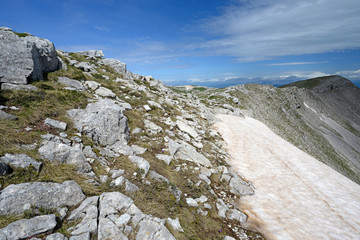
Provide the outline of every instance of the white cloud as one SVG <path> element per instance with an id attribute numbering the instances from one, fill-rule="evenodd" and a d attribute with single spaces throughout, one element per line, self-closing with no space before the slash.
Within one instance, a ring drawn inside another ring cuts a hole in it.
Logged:
<path id="1" fill-rule="evenodd" d="M 228 6 L 222 15 L 207 20 L 203 25 L 203 29 L 209 33 L 213 34 L 213 40 L 203 42 L 199 47 L 206 51 L 214 54 L 232 56 L 237 57 L 237 61 L 253 61 L 271 59 L 280 56 L 320 53 L 348 49 L 360 48 L 360 5 L 359 0 L 347 0 L 343 1 L 335 0 L 275 0 L 271 1 L 259 0 L 238 0 L 236 5 Z"/>
<path id="2" fill-rule="evenodd" d="M 57 49 L 60 49 L 67 52 L 87 51 L 88 50 L 106 50 L 108 47 L 104 45 L 60 45 L 62 46 L 58 46 Z"/>
<path id="3" fill-rule="evenodd" d="M 338 75 L 343 76 L 343 77 L 348 78 L 352 80 L 356 80 L 359 81 L 360 79 L 360 68 L 359 70 L 351 71 L 339 71 L 334 74 Z"/>
<path id="4" fill-rule="evenodd" d="M 296 65 L 302 65 L 315 64 L 326 63 L 329 61 L 321 61 L 319 62 L 293 62 L 279 63 L 267 64 L 267 66 L 281 66 Z"/>
<path id="5" fill-rule="evenodd" d="M 109 32 L 111 30 L 109 28 L 102 26 L 94 26 L 94 28 L 101 31 L 105 31 Z"/>

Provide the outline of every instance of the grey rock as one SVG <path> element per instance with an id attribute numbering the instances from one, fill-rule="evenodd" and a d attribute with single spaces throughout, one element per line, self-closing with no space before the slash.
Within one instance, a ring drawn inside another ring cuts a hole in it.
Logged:
<path id="1" fill-rule="evenodd" d="M 96 206 L 98 205 L 99 197 L 97 196 L 92 196 L 94 197 L 89 197 L 84 200 L 79 207 L 72 211 L 70 216 L 66 219 L 69 221 L 73 221 L 75 220 L 84 218 L 89 210 L 92 206 Z"/>
<path id="2" fill-rule="evenodd" d="M 115 98 L 116 96 L 117 95 L 110 90 L 110 89 L 103 87 L 99 87 L 99 88 L 95 90 L 95 93 L 99 95 L 100 96 L 104 97 Z"/>
<path id="3" fill-rule="evenodd" d="M 58 79 L 58 83 L 62 84 L 66 86 L 75 90 L 84 91 L 85 89 L 85 88 L 81 82 L 77 80 L 72 79 L 65 77 L 59 77 Z"/>
<path id="4" fill-rule="evenodd" d="M 80 235 L 70 237 L 69 240 L 90 240 L 90 233 L 86 232 L 88 233 L 84 233 Z"/>
<path id="5" fill-rule="evenodd" d="M 192 198 L 186 198 L 186 203 L 191 207 L 198 207 L 198 205 L 197 201 L 196 201 Z"/>
<path id="6" fill-rule="evenodd" d="M 77 54 L 84 55 L 91 59 L 101 58 L 105 56 L 104 55 L 102 51 L 103 50 L 89 50 L 87 51 L 82 51 L 76 52 Z"/>
<path id="7" fill-rule="evenodd" d="M 208 215 L 208 211 L 205 211 L 200 208 L 198 208 L 197 211 L 197 213 L 203 216 L 207 216 Z"/>
<path id="8" fill-rule="evenodd" d="M 0 111 L 0 120 L 17 120 L 18 118 L 18 117 L 7 113 L 1 110 Z"/>
<path id="9" fill-rule="evenodd" d="M 77 68 L 85 72 L 96 73 L 97 73 L 97 72 L 93 65 L 90 64 L 86 62 L 76 62 L 72 65 Z"/>
<path id="10" fill-rule="evenodd" d="M 226 216 L 226 212 L 228 209 L 228 208 L 225 203 L 224 203 L 222 199 L 217 199 L 216 206 L 218 210 L 218 215 L 223 218 L 227 217 Z"/>
<path id="11" fill-rule="evenodd" d="M 101 183 L 106 183 L 108 179 L 108 176 L 106 175 L 101 175 L 100 174 L 99 179 Z"/>
<path id="12" fill-rule="evenodd" d="M 126 179 L 122 176 L 120 176 L 118 177 L 110 183 L 110 186 L 113 187 L 122 186 L 125 180 Z"/>
<path id="13" fill-rule="evenodd" d="M 85 81 L 84 85 L 89 89 L 93 91 L 95 91 L 97 89 L 102 85 L 97 82 L 93 81 Z"/>
<path id="14" fill-rule="evenodd" d="M 149 105 L 145 105 L 143 106 L 146 112 L 147 111 L 151 111 L 152 110 L 150 106 Z"/>
<path id="15" fill-rule="evenodd" d="M 117 170 L 112 170 L 110 171 L 111 177 L 111 178 L 115 179 L 113 178 L 117 178 L 125 173 L 125 171 L 121 169 Z"/>
<path id="16" fill-rule="evenodd" d="M 200 197 L 195 199 L 195 201 L 199 203 L 203 203 L 207 201 L 209 199 L 205 196 L 204 195 L 200 196 Z"/>
<path id="17" fill-rule="evenodd" d="M 212 165 L 210 161 L 204 156 L 196 151 L 196 149 L 190 145 L 184 142 L 183 143 L 180 148 L 176 153 L 175 156 L 180 159 L 196 163 L 196 164 L 205 166 L 206 167 L 211 167 Z"/>
<path id="18" fill-rule="evenodd" d="M 149 162 L 144 159 L 144 158 L 136 156 L 129 156 L 129 160 L 137 165 L 138 168 L 142 170 L 142 177 L 145 177 L 147 175 L 150 168 L 150 166 Z"/>
<path id="19" fill-rule="evenodd" d="M 162 154 L 158 154 L 157 153 L 156 158 L 163 161 L 168 165 L 171 163 L 172 159 L 172 157 L 168 155 Z"/>
<path id="20" fill-rule="evenodd" d="M 139 224 L 139 230 L 136 236 L 136 240 L 146 240 L 144 239 L 153 240 L 176 240 L 173 236 L 166 227 L 165 227 L 163 222 L 158 219 L 154 218 L 144 218 Z"/>
<path id="21" fill-rule="evenodd" d="M 241 223 L 242 223 L 246 222 L 247 218 L 247 215 L 238 210 L 234 209 L 231 209 L 227 211 L 226 216 L 229 220 L 235 220 Z"/>
<path id="22" fill-rule="evenodd" d="M 200 137 L 199 136 L 195 129 L 194 129 L 185 123 L 181 121 L 177 120 L 176 123 L 177 127 L 182 131 L 189 134 L 191 136 L 196 139 L 196 138 Z"/>
<path id="23" fill-rule="evenodd" d="M 59 233 L 54 233 L 49 235 L 44 239 L 47 240 L 67 240 L 67 239 L 63 234 Z"/>
<path id="24" fill-rule="evenodd" d="M 126 66 L 126 64 L 116 59 L 101 59 L 98 63 L 111 66 L 114 70 L 120 74 L 125 75 L 126 75 L 127 71 Z"/>
<path id="25" fill-rule="evenodd" d="M 85 156 L 91 158 L 96 158 L 97 156 L 92 149 L 91 146 L 85 146 L 83 150 L 82 150 Z"/>
<path id="26" fill-rule="evenodd" d="M 54 71 L 59 69 L 59 63 L 54 46 L 50 41 L 33 36 L 19 37 L 14 33 L 8 29 L 0 29 L 0 34 L 1 38 L 0 45 L 0 82 L 3 82 L 19 84 L 27 84 L 27 79 L 38 80 L 43 80 L 43 73 Z"/>
<path id="27" fill-rule="evenodd" d="M 64 122 L 58 121 L 53 119 L 47 118 L 46 118 L 44 122 L 47 125 L 51 127 L 57 128 L 62 130 L 65 131 L 67 126 L 68 125 Z"/>
<path id="28" fill-rule="evenodd" d="M 133 134 L 137 134 L 142 132 L 143 130 L 140 128 L 137 127 L 135 128 L 130 132 Z"/>
<path id="29" fill-rule="evenodd" d="M 132 145 L 131 148 L 135 155 L 136 154 L 140 154 L 138 155 L 144 154 L 147 150 L 147 148 L 141 147 L 137 145 Z"/>
<path id="30" fill-rule="evenodd" d="M 5 215 L 22 214 L 27 208 L 30 205 L 47 209 L 59 208 L 64 206 L 71 207 L 81 202 L 85 197 L 79 185 L 74 181 L 66 181 L 61 184 L 57 183 L 38 182 L 24 183 L 16 185 L 10 185 L 0 192 L 0 214 Z"/>
<path id="31" fill-rule="evenodd" d="M 146 119 L 144 121 L 144 125 L 147 130 L 148 128 L 148 132 L 152 135 L 154 135 L 161 132 L 162 130 L 162 128 L 154 123 Z"/>
<path id="32" fill-rule="evenodd" d="M 125 183 L 125 191 L 129 193 L 133 193 L 139 190 L 139 189 L 136 185 L 132 183 L 128 180 L 126 178 Z"/>
<path id="33" fill-rule="evenodd" d="M 240 178 L 236 176 L 231 179 L 229 184 L 230 190 L 231 193 L 236 194 L 240 196 L 251 195 L 255 194 L 255 193 L 251 185 Z"/>
<path id="34" fill-rule="evenodd" d="M 108 99 L 101 99 L 98 101 L 87 105 L 86 109 L 74 109 L 67 111 L 68 115 L 74 120 L 74 124 L 76 128 L 87 136 L 91 138 L 98 144 L 103 146 L 107 146 L 112 145 L 118 142 L 126 144 L 129 138 L 129 131 L 127 123 L 127 117 L 123 114 L 124 109 L 118 105 L 116 101 Z"/>
<path id="35" fill-rule="evenodd" d="M 115 221 L 116 226 L 121 227 L 125 226 L 130 221 L 131 217 L 132 216 L 126 213 L 122 215 L 116 220 L 116 223 Z"/>
<path id="36" fill-rule="evenodd" d="M 113 221 L 107 218 L 101 218 L 99 219 L 98 236 L 98 240 L 106 240 L 111 239 L 124 240 L 128 240 L 128 239 L 120 230 L 115 224 Z"/>
<path id="37" fill-rule="evenodd" d="M 200 180 L 204 181 L 207 185 L 210 185 L 211 183 L 211 181 L 205 174 L 201 173 L 202 174 L 198 174 L 200 175 L 198 176 Z"/>
<path id="38" fill-rule="evenodd" d="M 222 239 L 225 240 L 237 240 L 235 238 L 228 236 L 226 236 Z"/>
<path id="39" fill-rule="evenodd" d="M 100 218 L 105 218 L 110 215 L 112 214 L 116 214 L 120 211 L 126 210 L 127 209 L 132 205 L 133 201 L 128 197 L 119 192 L 105 192 L 107 193 L 102 193 L 100 197 L 99 209 L 100 213 Z"/>
<path id="40" fill-rule="evenodd" d="M 171 139 L 168 139 L 168 146 L 170 154 L 171 157 L 175 157 L 174 156 L 181 147 L 181 144 L 180 144 L 175 141 Z"/>
<path id="41" fill-rule="evenodd" d="M 48 231 L 53 230 L 56 226 L 57 225 L 56 216 L 53 214 L 49 215 L 38 216 L 30 219 L 22 219 L 15 222 L 9 224 L 7 227 L 0 229 L 0 234 L 2 234 L 7 240 L 11 240 L 24 239 L 33 236 L 37 234 L 44 233 Z"/>
<path id="42" fill-rule="evenodd" d="M 56 139 L 51 139 L 51 141 L 46 140 L 42 142 L 41 146 L 38 150 L 39 154 L 45 158 L 51 161 L 56 161 L 62 163 L 72 164 L 76 166 L 78 171 L 81 173 L 87 173 L 91 171 L 91 167 L 87 161 L 85 156 L 83 152 L 75 147 L 76 146 L 72 147 L 66 144 L 62 143 L 56 141 Z"/>
<path id="43" fill-rule="evenodd" d="M 31 91 L 35 91 L 39 89 L 37 87 L 32 85 L 18 84 L 7 83 L 3 83 L 1 86 L 1 90 L 20 90 Z"/>
<path id="44" fill-rule="evenodd" d="M 180 224 L 179 219 L 180 218 L 170 219 L 172 218 L 167 218 L 167 221 L 171 227 L 175 230 L 179 232 L 184 232 L 184 231 Z"/>
<path id="45" fill-rule="evenodd" d="M 204 206 L 204 208 L 208 209 L 212 209 L 211 205 L 207 203 L 205 203 Z"/>
<path id="46" fill-rule="evenodd" d="M 163 176 L 152 170 L 151 169 L 148 175 L 148 177 L 157 181 L 163 182 L 161 181 L 163 181 L 167 183 L 170 183 L 170 181 L 166 178 Z"/>
<path id="47" fill-rule="evenodd" d="M 0 157 L 0 162 L 6 163 L 15 168 L 26 168 L 30 166 L 32 166 L 39 172 L 42 165 L 42 163 L 40 162 L 35 161 L 34 159 L 25 154 L 6 154 L 2 157 Z"/>

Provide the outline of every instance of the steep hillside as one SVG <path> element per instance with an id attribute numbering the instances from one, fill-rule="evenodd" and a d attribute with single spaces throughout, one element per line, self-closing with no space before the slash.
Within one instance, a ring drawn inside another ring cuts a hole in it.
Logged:
<path id="1" fill-rule="evenodd" d="M 279 135 L 293 144 L 331 167 L 356 182 L 360 184 L 360 127 L 359 117 L 360 107 L 358 103 L 360 99 L 360 90 L 348 80 L 338 76 L 325 77 L 298 82 L 278 88 L 262 85 L 241 85 L 215 90 L 209 90 L 197 93 L 204 103 L 210 106 L 221 106 L 227 108 L 230 113 L 241 114 L 253 117 L 263 122 Z"/>
<path id="2" fill-rule="evenodd" d="M 226 164 L 227 154 L 222 148 L 225 144 L 217 132 L 211 126 L 215 119 L 213 110 L 207 107 L 191 94 L 175 92 L 157 80 L 129 72 L 125 64 L 115 59 L 105 59 L 101 51 L 91 51 L 68 53 L 56 50 L 49 41 L 12 32 L 10 28 L 0 28 L 1 44 L 0 65 L 1 73 L 0 108 L 0 239 L 211 239 L 264 239 L 260 234 L 244 229 L 242 225 L 248 217 L 234 205 L 235 200 L 254 193 L 251 184 L 246 182 Z M 48 64 L 56 61 L 56 68 L 49 70 Z"/>

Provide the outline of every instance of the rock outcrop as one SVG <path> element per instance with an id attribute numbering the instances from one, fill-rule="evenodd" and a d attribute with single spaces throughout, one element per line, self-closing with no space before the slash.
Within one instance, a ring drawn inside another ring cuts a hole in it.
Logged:
<path id="1" fill-rule="evenodd" d="M 20 37 L 9 28 L 2 27 L 0 30 L 0 83 L 27 84 L 29 80 L 43 80 L 43 74 L 60 69 L 59 68 L 59 61 L 55 51 L 54 45 L 48 40 L 32 36 Z"/>

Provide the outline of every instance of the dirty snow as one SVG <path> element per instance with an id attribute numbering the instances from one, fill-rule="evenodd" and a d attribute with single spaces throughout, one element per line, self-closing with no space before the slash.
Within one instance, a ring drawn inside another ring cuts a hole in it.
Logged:
<path id="1" fill-rule="evenodd" d="M 255 186 L 255 195 L 241 198 L 238 203 L 240 207 L 249 217 L 245 227 L 259 231 L 268 239 L 352 239 L 360 239 L 360 186 L 294 146 L 277 135 L 262 123 L 252 118 L 242 118 L 225 115 L 217 115 L 222 120 L 214 125 L 226 141 L 231 158 L 227 161 L 244 177 Z"/>

